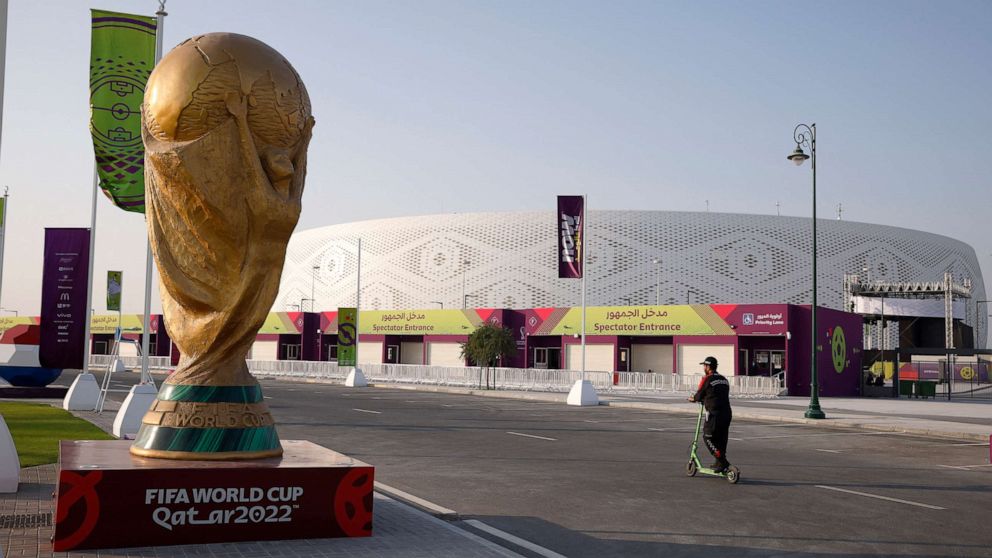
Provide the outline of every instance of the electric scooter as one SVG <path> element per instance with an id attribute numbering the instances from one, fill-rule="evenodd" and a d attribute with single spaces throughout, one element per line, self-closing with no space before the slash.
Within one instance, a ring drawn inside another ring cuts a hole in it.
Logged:
<path id="1" fill-rule="evenodd" d="M 686 474 L 691 477 L 695 476 L 698 472 L 707 475 L 726 478 L 732 484 L 736 484 L 740 479 L 740 472 L 738 468 L 732 465 L 723 472 L 717 472 L 713 469 L 707 467 L 703 467 L 699 460 L 697 453 L 698 442 L 703 421 L 704 408 L 701 404 L 697 422 L 694 439 L 690 447 L 690 459 L 686 466 Z"/>

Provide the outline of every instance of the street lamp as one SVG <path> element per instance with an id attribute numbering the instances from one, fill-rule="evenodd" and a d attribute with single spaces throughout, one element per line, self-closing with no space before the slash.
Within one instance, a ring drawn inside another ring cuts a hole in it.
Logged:
<path id="1" fill-rule="evenodd" d="M 815 123 L 810 125 L 798 124 L 794 130 L 794 139 L 796 146 L 794 151 L 786 158 L 799 166 L 812 157 L 812 294 L 811 319 L 811 394 L 808 408 L 805 413 L 805 418 L 816 419 L 822 419 L 826 418 L 819 404 L 818 393 L 819 385 L 817 363 L 817 344 L 819 337 L 817 326 L 817 270 L 816 197 L 816 166 Z M 812 155 L 807 155 L 803 150 L 803 146 L 809 146 Z"/>
<path id="2" fill-rule="evenodd" d="M 314 309 L 315 295 L 315 284 L 316 274 L 319 269 L 320 265 L 313 265 L 312 268 L 312 273 L 311 296 L 310 300 L 311 302 L 311 313 Z"/>
<path id="3" fill-rule="evenodd" d="M 977 335 L 978 325 L 979 313 L 978 306 L 979 304 L 992 302 L 992 300 L 977 300 L 976 303 L 975 331 L 975 344 L 977 347 Z M 992 318 L 992 315 L 988 316 Z M 15 314 L 16 316 L 16 311 Z"/>
<path id="4" fill-rule="evenodd" d="M 631 298 L 629 297 L 620 297 L 620 300 L 625 302 L 626 305 L 629 306 L 631 302 Z"/>
<path id="5" fill-rule="evenodd" d="M 4 308 L 0 308 L 0 310 L 4 311 L 11 312 L 13 313 L 16 318 L 19 314 L 17 310 L 6 309 Z"/>
<path id="6" fill-rule="evenodd" d="M 462 268 L 462 289 L 463 309 L 467 307 L 467 304 L 465 290 L 465 277 L 466 267 L 472 263 L 467 260 L 461 260 Z"/>
<path id="7" fill-rule="evenodd" d="M 438 304 L 442 310 L 444 307 L 443 302 L 439 301 L 433 301 L 430 303 L 434 304 Z"/>
<path id="8" fill-rule="evenodd" d="M 698 294 L 695 290 L 687 289 L 686 293 L 686 304 L 690 304 L 690 294 L 694 294 L 698 296 L 699 292 Z"/>
<path id="9" fill-rule="evenodd" d="M 652 259 L 652 263 L 657 266 L 656 294 L 656 305 L 660 305 L 660 293 L 661 271 L 661 266 L 662 260 L 658 257 Z"/>

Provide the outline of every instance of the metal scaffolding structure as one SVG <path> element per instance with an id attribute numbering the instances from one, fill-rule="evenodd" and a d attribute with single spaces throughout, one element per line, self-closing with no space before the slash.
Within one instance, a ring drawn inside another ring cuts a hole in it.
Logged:
<path id="1" fill-rule="evenodd" d="M 844 274 L 844 308 L 850 311 L 854 311 L 854 297 L 882 298 L 884 310 L 884 298 L 923 299 L 933 299 L 942 298 L 944 303 L 945 349 L 954 349 L 953 320 L 953 303 L 955 298 L 971 299 L 972 295 L 972 281 L 966 277 L 961 283 L 955 282 L 950 272 L 945 272 L 941 281 L 921 282 L 903 282 L 869 281 L 862 282 L 858 274 Z M 881 317 L 884 330 L 884 311 Z"/>

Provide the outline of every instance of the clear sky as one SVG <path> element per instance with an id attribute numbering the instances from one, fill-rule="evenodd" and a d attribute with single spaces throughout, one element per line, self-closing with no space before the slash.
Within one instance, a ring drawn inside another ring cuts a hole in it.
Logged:
<path id="1" fill-rule="evenodd" d="M 254 36 L 279 50 L 295 67 L 309 88 L 316 122 L 300 229 L 378 217 L 492 210 L 552 210 L 555 194 L 587 193 L 592 209 L 705 210 L 767 214 L 810 216 L 810 170 L 786 162 L 797 122 L 816 122 L 818 131 L 818 209 L 821 217 L 833 218 L 842 203 L 843 219 L 901 226 L 951 236 L 975 247 L 992 294 L 992 107 L 992 1 L 729 2 L 440 1 L 168 0 L 165 30 L 166 50 L 192 35 L 224 30 Z M 0 174 L 0 184 L 11 187 L 1 307 L 36 316 L 40 305 L 43 227 L 90 225 L 93 160 L 88 124 L 89 8 L 153 15 L 157 1 L 10 0 Z M 124 269 L 124 312 L 141 312 L 145 251 L 144 218 L 115 208 L 100 194 L 94 307 L 102 313 L 106 269 Z"/>

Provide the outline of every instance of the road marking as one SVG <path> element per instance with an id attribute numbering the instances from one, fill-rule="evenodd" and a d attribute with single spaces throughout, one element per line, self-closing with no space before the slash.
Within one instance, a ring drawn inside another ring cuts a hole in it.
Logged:
<path id="1" fill-rule="evenodd" d="M 264 399 L 269 399 L 269 400 L 273 398 L 269 396 L 263 396 Z"/>
<path id="2" fill-rule="evenodd" d="M 445 407 L 454 407 L 457 405 L 449 404 L 443 404 L 440 406 Z"/>
<path id="3" fill-rule="evenodd" d="M 544 440 L 551 441 L 557 441 L 557 439 L 555 438 L 546 437 L 515 432 L 507 431 L 507 434 Z"/>
<path id="4" fill-rule="evenodd" d="M 660 432 L 663 432 L 667 430 L 663 428 L 657 428 L 649 427 L 648 430 Z M 733 440 L 736 438 L 730 438 Z"/>
<path id="5" fill-rule="evenodd" d="M 816 487 L 829 490 L 883 500 L 937 510 L 944 510 L 947 508 L 922 503 L 899 499 L 878 495 L 855 491 L 823 485 L 815 485 Z"/>
<path id="6" fill-rule="evenodd" d="M 730 437 L 729 440 L 736 441 L 742 441 L 745 439 L 739 438 Z"/>
<path id="7" fill-rule="evenodd" d="M 986 467 L 992 467 L 992 464 L 965 465 L 959 466 L 945 465 L 941 464 L 937 466 L 948 468 L 964 470 L 969 470 L 973 468 Z"/>
<path id="8" fill-rule="evenodd" d="M 986 442 L 974 442 L 970 443 L 960 443 L 946 444 L 949 446 L 979 446 L 988 447 L 990 443 Z"/>
<path id="9" fill-rule="evenodd" d="M 756 425 L 758 424 L 744 425 L 740 426 L 750 426 L 754 427 L 763 428 L 772 427 L 770 428 L 779 427 L 795 427 L 808 426 L 807 424 L 801 423 L 787 423 L 783 424 L 764 424 Z"/>
<path id="10" fill-rule="evenodd" d="M 376 414 L 381 414 L 381 412 L 379 411 L 369 410 L 357 408 L 353 408 L 354 411 L 367 413 Z"/>
<path id="11" fill-rule="evenodd" d="M 842 453 L 842 451 L 840 450 L 826 449 L 816 449 L 815 451 L 825 452 L 830 453 Z"/>
<path id="12" fill-rule="evenodd" d="M 464 522 L 475 528 L 502 539 L 546 558 L 566 558 L 565 556 L 521 538 L 488 525 L 478 520 L 471 519 Z"/>
<path id="13" fill-rule="evenodd" d="M 594 420 L 586 419 L 582 422 L 593 423 L 595 424 L 601 422 Z"/>
<path id="14" fill-rule="evenodd" d="M 895 433 L 887 432 L 844 432 L 842 433 L 815 433 L 807 434 L 785 435 L 780 435 L 762 436 L 742 438 L 738 440 L 742 440 L 775 439 L 785 438 L 800 437 L 827 436 L 852 436 L 856 435 L 860 436 L 881 435 L 891 435 Z"/>

